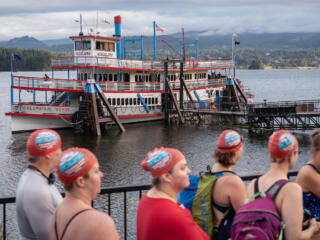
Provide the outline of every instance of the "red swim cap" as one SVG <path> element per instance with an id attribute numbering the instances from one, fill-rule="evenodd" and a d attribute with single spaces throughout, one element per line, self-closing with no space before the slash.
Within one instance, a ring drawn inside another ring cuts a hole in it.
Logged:
<path id="1" fill-rule="evenodd" d="M 241 136 L 240 135 L 237 131 L 228 129 L 222 132 L 219 137 L 218 140 L 217 144 L 218 150 L 221 153 L 233 152 L 236 151 L 241 148 L 242 144 L 243 145 Z"/>
<path id="2" fill-rule="evenodd" d="M 141 163 L 141 165 L 145 171 L 149 171 L 153 177 L 154 178 L 158 177 L 166 173 L 173 168 L 175 164 L 176 164 L 183 159 L 185 159 L 185 157 L 179 150 L 172 148 L 166 148 L 162 147 L 160 148 L 156 148 L 154 149 L 150 152 L 148 152 L 146 157 Z"/>
<path id="3" fill-rule="evenodd" d="M 82 148 L 78 148 L 74 147 L 75 148 L 70 148 L 66 150 L 62 153 L 58 162 L 57 161 L 56 170 L 59 180 L 66 186 L 70 185 L 73 182 L 79 177 L 81 177 L 87 174 L 93 166 L 98 161 L 95 155 L 90 151 L 86 149 Z"/>
<path id="4" fill-rule="evenodd" d="M 270 136 L 268 144 L 268 147 L 271 158 L 276 159 L 280 159 L 284 158 L 288 156 L 298 148 L 298 142 L 295 136 L 290 132 L 286 130 L 280 130 L 276 132 L 275 132 Z"/>
<path id="5" fill-rule="evenodd" d="M 28 139 L 27 144 L 27 148 L 29 156 L 46 156 L 53 152 L 54 152 L 60 148 L 61 148 L 61 139 L 58 133 L 50 129 L 40 129 L 42 130 L 37 130 L 32 133 L 31 134 Z"/>

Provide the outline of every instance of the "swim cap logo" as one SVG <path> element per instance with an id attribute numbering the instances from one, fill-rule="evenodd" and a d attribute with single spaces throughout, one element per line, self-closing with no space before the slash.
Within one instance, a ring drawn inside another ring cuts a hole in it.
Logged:
<path id="1" fill-rule="evenodd" d="M 286 134 L 282 134 L 279 138 L 279 145 L 278 145 L 280 150 L 283 152 L 287 152 L 293 149 L 294 146 L 293 141 L 294 139 L 293 138 L 290 134 L 284 133 Z"/>
<path id="2" fill-rule="evenodd" d="M 38 149 L 43 151 L 53 149 L 58 143 L 58 138 L 54 133 L 50 132 L 40 132 L 37 136 L 35 140 L 35 145 Z"/>
<path id="3" fill-rule="evenodd" d="M 63 156 L 60 161 L 60 170 L 63 174 L 68 176 L 72 176 L 76 174 L 81 171 L 86 164 L 87 164 L 88 160 L 85 155 L 77 151 L 71 151 Z"/>
<path id="4" fill-rule="evenodd" d="M 225 136 L 225 143 L 229 146 L 236 146 L 241 142 L 241 138 L 240 138 L 239 134 L 235 133 L 237 132 L 232 131 L 230 132 L 228 132 Z"/>
<path id="5" fill-rule="evenodd" d="M 147 166 L 154 171 L 160 171 L 168 165 L 172 159 L 170 154 L 168 152 L 164 151 L 156 151 L 150 154 L 147 162 Z"/>

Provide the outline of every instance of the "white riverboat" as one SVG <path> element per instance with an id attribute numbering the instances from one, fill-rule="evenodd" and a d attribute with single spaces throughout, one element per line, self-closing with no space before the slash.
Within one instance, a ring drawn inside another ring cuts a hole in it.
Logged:
<path id="1" fill-rule="evenodd" d="M 12 74 L 11 81 L 11 111 L 5 114 L 12 117 L 12 132 L 26 131 L 44 128 L 63 128 L 72 127 L 81 119 L 81 104 L 85 98 L 84 94 L 87 81 L 93 81 L 98 84 L 109 103 L 122 123 L 128 123 L 159 120 L 164 118 L 163 105 L 165 88 L 164 80 L 165 74 L 163 62 L 159 61 L 130 59 L 121 58 L 121 41 L 121 16 L 115 16 L 115 36 L 107 37 L 91 33 L 86 35 L 81 33 L 77 36 L 70 36 L 74 43 L 74 56 L 52 58 L 52 77 L 32 77 L 20 76 Z M 228 75 L 234 67 L 232 60 L 202 60 L 192 57 L 183 61 L 183 78 L 189 91 L 193 96 L 195 101 L 208 103 L 219 96 L 226 85 Z M 180 61 L 168 65 L 167 78 L 177 99 L 179 99 L 180 75 Z M 53 73 L 58 70 L 76 71 L 76 78 L 72 80 L 69 76 L 65 79 L 55 78 Z M 102 105 L 100 115 L 107 114 Z M 184 91 L 185 98 L 187 99 L 186 91 Z"/>

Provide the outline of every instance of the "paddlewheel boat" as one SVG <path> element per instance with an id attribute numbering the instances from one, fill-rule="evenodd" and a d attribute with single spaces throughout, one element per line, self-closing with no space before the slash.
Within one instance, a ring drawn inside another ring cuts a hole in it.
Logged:
<path id="1" fill-rule="evenodd" d="M 92 119 L 92 113 L 90 105 L 86 98 L 86 92 L 90 91 L 90 83 L 95 85 L 103 95 L 121 123 L 132 123 L 164 119 L 165 69 L 162 61 L 142 60 L 121 58 L 121 41 L 121 16 L 115 16 L 115 35 L 108 37 L 92 34 L 84 35 L 81 31 L 79 35 L 70 37 L 74 43 L 74 56 L 52 58 L 52 76 L 36 77 L 21 76 L 12 74 L 11 79 L 11 111 L 5 114 L 12 117 L 12 132 L 26 131 L 44 128 L 52 128 L 52 129 L 73 127 L 82 121 Z M 222 93 L 228 79 L 227 74 L 233 67 L 233 60 L 199 60 L 195 58 L 183 61 L 183 78 L 186 86 L 194 97 L 195 101 L 209 104 L 213 99 L 217 99 Z M 176 98 L 179 99 L 180 78 L 180 62 L 168 63 L 167 79 Z M 101 101 L 97 101 L 98 115 L 102 118 L 106 118 L 111 115 Z M 68 76 L 64 79 L 54 77 L 57 70 L 64 70 Z M 76 71 L 75 78 L 70 78 L 70 71 Z"/>

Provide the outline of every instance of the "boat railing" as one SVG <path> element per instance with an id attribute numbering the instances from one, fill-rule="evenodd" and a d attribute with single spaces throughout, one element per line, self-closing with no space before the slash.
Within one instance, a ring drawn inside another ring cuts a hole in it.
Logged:
<path id="1" fill-rule="evenodd" d="M 320 99 L 316 99 L 314 100 L 308 100 L 288 101 L 271 102 L 263 101 L 265 102 L 254 103 L 248 104 L 249 111 L 250 113 L 250 109 L 266 109 L 275 108 L 273 109 L 289 108 L 296 113 L 319 113 L 320 111 Z"/>
<path id="2" fill-rule="evenodd" d="M 12 87 L 30 90 L 67 91 L 77 91 L 79 92 L 84 90 L 86 84 L 86 80 L 65 79 L 45 78 L 34 77 L 18 76 L 13 76 L 13 83 Z M 164 85 L 162 81 L 158 82 L 136 82 L 114 81 L 97 81 L 103 91 L 162 91 Z M 226 78 L 221 78 L 219 79 L 210 79 L 188 80 L 184 81 L 189 89 L 207 87 L 213 87 L 223 85 L 226 83 Z M 175 81 L 170 83 L 173 88 L 176 89 L 180 87 L 180 80 Z"/>
<path id="3" fill-rule="evenodd" d="M 138 203 L 143 194 L 150 188 L 150 185 L 135 185 L 137 186 L 114 187 L 102 188 L 100 194 L 92 204 L 98 210 L 108 213 L 115 221 L 117 229 L 120 234 L 121 239 L 135 239 L 136 233 L 135 234 L 136 212 Z M 8 197 L 4 198 L 0 198 L 0 204 L 2 207 L 2 239 L 4 240 L 9 239 L 9 236 L 13 234 L 17 234 L 15 207 L 15 197 Z M 257 178 L 260 174 L 250 175 L 240 177 L 247 184 L 251 180 Z M 297 175 L 297 171 L 287 173 L 289 178 L 295 177 Z M 0 238 L 1 240 L 1 233 Z"/>
<path id="4" fill-rule="evenodd" d="M 71 68 L 86 67 L 99 67 L 115 69 L 133 69 L 149 71 L 163 71 L 164 67 L 164 63 L 160 61 L 143 60 L 125 59 L 108 58 L 104 57 L 80 56 L 63 57 L 53 58 L 51 61 L 52 67 L 57 68 L 61 67 L 65 68 L 67 67 Z M 194 60 L 187 60 L 184 64 L 184 69 L 202 70 L 220 68 L 232 68 L 233 66 L 232 60 L 199 60 L 198 62 Z M 172 71 L 179 71 L 180 67 L 180 62 L 173 62 L 168 65 L 168 69 Z"/>

